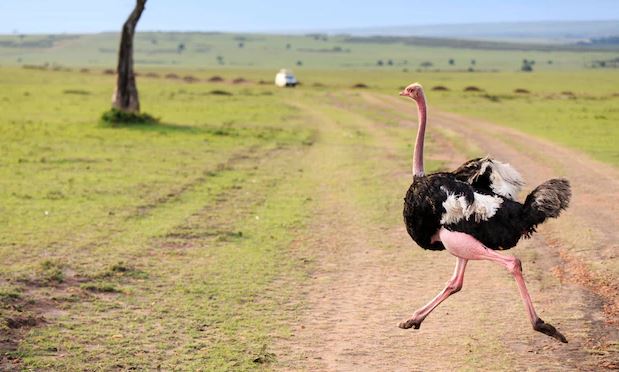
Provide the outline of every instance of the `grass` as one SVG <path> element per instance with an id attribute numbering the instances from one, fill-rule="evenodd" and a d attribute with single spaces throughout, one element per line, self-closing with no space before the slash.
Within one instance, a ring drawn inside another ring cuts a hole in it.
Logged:
<path id="1" fill-rule="evenodd" d="M 388 42 L 367 38 L 351 38 L 345 35 L 318 37 L 314 35 L 278 35 L 218 33 L 138 32 L 135 41 L 135 60 L 140 70 L 167 69 L 189 69 L 193 70 L 221 68 L 244 69 L 270 69 L 275 73 L 279 68 L 286 67 L 301 71 L 309 69 L 376 69 L 383 72 L 428 70 L 463 71 L 470 69 L 481 71 L 497 70 L 504 71 L 519 71 L 524 59 L 536 61 L 534 71 L 570 70 L 581 69 L 591 66 L 593 61 L 609 60 L 616 57 L 616 51 L 564 50 L 565 46 L 541 46 L 535 43 L 517 46 L 519 50 L 501 50 L 509 47 L 510 43 L 477 42 L 415 38 L 418 42 L 409 43 L 407 38 L 387 38 Z M 32 68 L 46 67 L 51 69 L 81 68 L 85 67 L 114 68 L 119 36 L 115 32 L 84 35 L 16 35 L 0 35 L 0 65 L 26 65 Z M 187 74 L 176 71 L 180 79 Z M 182 44 L 185 48 L 179 52 L 178 46 Z"/>
<path id="2" fill-rule="evenodd" d="M 98 124 L 99 115 L 108 108 L 114 76 L 90 73 L 2 68 L 0 102 L 0 224 L 5 227 L 0 232 L 0 306 L 2 319 L 12 319 L 20 313 L 49 318 L 44 326 L 14 332 L 23 340 L 10 354 L 20 358 L 24 368 L 68 370 L 99 369 L 170 369 L 180 365 L 188 369 L 245 370 L 268 367 L 277 357 L 271 349 L 274 337 L 285 337 L 289 332 L 284 324 L 298 309 L 296 287 L 304 282 L 312 260 L 299 260 L 290 252 L 296 239 L 308 234 L 312 213 L 321 206 L 315 190 L 333 187 L 339 197 L 356 206 L 367 224 L 380 227 L 401 224 L 400 216 L 391 213 L 401 202 L 399 191 L 377 178 L 386 155 L 402 169 L 408 169 L 411 149 L 411 130 L 397 125 L 400 118 L 411 113 L 395 113 L 368 107 L 360 97 L 365 92 L 391 94 L 411 80 L 448 87 L 450 91 L 428 92 L 430 102 L 438 107 L 496 121 L 584 151 L 617 166 L 617 151 L 611 144 L 619 137 L 612 123 L 617 120 L 615 88 L 619 75 L 588 71 L 523 74 L 412 73 L 369 71 L 307 71 L 300 89 L 284 90 L 254 82 L 270 79 L 271 70 L 235 70 L 193 71 L 200 84 L 160 78 L 138 78 L 142 108 L 162 119 L 154 124 L 111 127 Z M 484 93 L 461 93 L 469 84 L 484 88 Z M 220 75 L 229 83 L 203 83 L 212 75 Z M 430 157 L 428 167 L 436 170 L 445 164 Z M 247 84 L 229 84 L 240 75 L 251 81 Z M 530 94 L 513 96 L 517 87 L 529 89 Z M 449 135 L 429 132 L 428 148 L 433 148 L 434 135 Z M 357 83 L 366 84 L 368 89 L 350 90 Z M 574 92 L 573 98 L 563 98 L 565 89 Z M 462 151 L 475 151 L 462 144 Z"/>
<path id="3" fill-rule="evenodd" d="M 108 105 L 108 79 L 67 73 L 41 73 L 31 78 L 25 73 L 18 76 L 3 73 L 0 79 L 7 88 L 4 95 L 1 151 L 3 229 L 0 235 L 0 254 L 3 264 L 0 282 L 4 301 L 18 296 L 37 305 L 51 296 L 57 299 L 54 306 L 72 315 L 58 317 L 51 326 L 33 330 L 15 353 L 31 368 L 74 369 L 115 367 L 111 363 L 120 357 L 129 366 L 172 366 L 178 363 L 224 367 L 233 362 L 246 369 L 260 356 L 268 334 L 269 306 L 258 295 L 276 275 L 297 270 L 278 263 L 295 227 L 302 225 L 305 199 L 289 195 L 289 188 L 278 192 L 278 184 L 288 178 L 282 162 L 307 148 L 314 130 L 301 126 L 293 109 L 266 95 L 251 95 L 233 87 L 234 97 L 198 95 L 202 89 L 178 84 L 142 86 L 144 107 L 156 107 L 167 123 L 110 128 L 97 125 L 97 113 Z M 88 84 L 91 95 L 66 95 L 65 90 Z M 49 348 L 72 355 L 66 359 L 50 355 Z M 160 361 L 143 352 L 163 350 Z M 231 342 L 240 331 L 244 334 L 242 343 Z M 188 238 L 181 233 L 189 229 L 196 237 Z M 303 192 L 310 185 L 299 185 L 295 192 Z M 14 310 L 7 309 L 3 316 L 9 319 Z M 209 219 L 220 215 L 225 217 L 216 222 Z M 210 222 L 198 228 L 200 221 Z"/>

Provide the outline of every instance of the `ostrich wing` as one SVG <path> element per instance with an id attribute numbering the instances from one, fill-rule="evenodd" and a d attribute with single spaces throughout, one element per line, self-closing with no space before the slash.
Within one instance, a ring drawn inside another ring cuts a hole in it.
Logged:
<path id="1" fill-rule="evenodd" d="M 453 173 L 458 180 L 465 182 L 473 186 L 475 190 L 490 192 L 514 200 L 520 191 L 524 183 L 522 176 L 510 165 L 487 157 L 470 160 L 459 167 Z"/>
<path id="2" fill-rule="evenodd" d="M 442 205 L 444 212 L 442 213 L 440 223 L 446 227 L 464 220 L 474 223 L 485 221 L 494 216 L 503 203 L 503 199 L 499 195 L 481 193 L 477 192 L 471 184 L 456 180 L 450 182 L 446 182 L 440 186 L 441 191 L 446 195 Z"/>

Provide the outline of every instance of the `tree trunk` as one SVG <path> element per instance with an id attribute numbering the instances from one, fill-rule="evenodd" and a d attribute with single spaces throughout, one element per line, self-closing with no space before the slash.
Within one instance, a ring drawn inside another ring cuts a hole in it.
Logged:
<path id="1" fill-rule="evenodd" d="M 145 7 L 146 0 L 136 0 L 136 6 L 124 24 L 122 30 L 119 50 L 117 72 L 117 83 L 112 102 L 112 106 L 117 109 L 125 112 L 136 113 L 140 111 L 138 94 L 133 67 L 133 41 L 136 26 Z"/>

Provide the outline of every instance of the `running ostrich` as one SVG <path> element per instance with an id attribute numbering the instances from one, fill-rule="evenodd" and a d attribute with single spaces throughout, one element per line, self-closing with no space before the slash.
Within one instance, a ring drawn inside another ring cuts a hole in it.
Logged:
<path id="1" fill-rule="evenodd" d="M 423 151 L 427 112 L 425 95 L 421 84 L 413 83 L 405 88 L 399 95 L 413 99 L 417 103 L 419 124 L 414 152 L 413 167 L 413 182 L 405 195 L 403 216 L 409 236 L 422 248 L 429 250 L 446 250 L 457 258 L 455 271 L 443 290 L 431 301 L 413 313 L 411 318 L 398 324 L 400 328 L 419 328 L 424 319 L 444 300 L 461 289 L 466 265 L 469 260 L 487 260 L 495 262 L 506 268 L 513 276 L 529 316 L 533 329 L 566 343 L 566 339 L 556 328 L 542 320 L 535 311 L 523 278 L 521 262 L 518 258 L 500 254 L 495 251 L 513 248 L 521 237 L 529 238 L 535 231 L 537 226 L 549 218 L 558 217 L 561 211 L 567 208 L 571 195 L 569 182 L 564 179 L 551 179 L 541 184 L 530 193 L 523 204 L 516 200 L 517 195 L 524 183 L 519 173 L 509 165 L 487 157 L 470 160 L 453 172 L 441 172 L 424 175 Z"/>

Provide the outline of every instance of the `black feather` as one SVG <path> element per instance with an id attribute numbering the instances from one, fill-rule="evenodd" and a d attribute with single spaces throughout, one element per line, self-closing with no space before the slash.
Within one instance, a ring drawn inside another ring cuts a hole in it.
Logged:
<path id="1" fill-rule="evenodd" d="M 432 242 L 432 238 L 441 227 L 473 236 L 487 247 L 496 250 L 513 248 L 522 237 L 528 237 L 534 232 L 537 225 L 552 217 L 557 217 L 561 211 L 568 206 L 571 195 L 568 180 L 550 180 L 540 185 L 530 193 L 524 204 L 494 193 L 485 178 L 489 179 L 489 175 L 478 172 L 477 177 L 471 183 L 467 183 L 467 172 L 475 172 L 476 163 L 480 163 L 478 158 L 464 164 L 458 173 L 443 172 L 415 177 L 405 196 L 403 216 L 407 231 L 413 240 L 424 249 L 433 250 L 441 250 L 445 248 L 440 242 Z M 476 220 L 476 218 L 464 218 L 454 223 L 442 224 L 441 219 L 446 210 L 443 204 L 447 199 L 449 193 L 458 196 L 464 196 L 469 206 L 475 202 L 475 193 L 495 196 L 502 201 L 495 214 L 485 220 Z"/>

